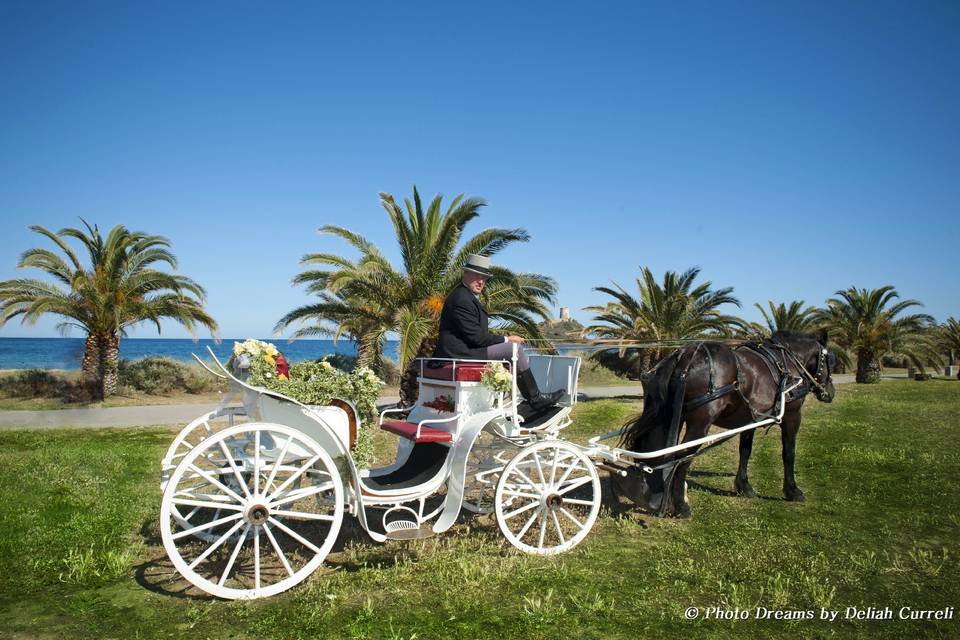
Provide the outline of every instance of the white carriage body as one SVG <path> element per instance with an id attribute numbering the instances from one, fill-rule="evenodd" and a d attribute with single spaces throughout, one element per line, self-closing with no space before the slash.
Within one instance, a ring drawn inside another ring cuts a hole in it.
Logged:
<path id="1" fill-rule="evenodd" d="M 557 407 L 523 421 L 515 379 L 510 394 L 496 393 L 480 382 L 479 370 L 487 361 L 440 360 L 449 371 L 429 372 L 422 361 L 418 400 L 415 406 L 381 412 L 378 426 L 400 435 L 394 462 L 378 469 L 359 469 L 351 455 L 358 415 L 350 403 L 336 401 L 338 406 L 311 406 L 241 381 L 215 359 L 232 390 L 217 409 L 194 420 L 177 436 L 162 462 L 161 538 L 176 569 L 195 586 L 223 598 L 255 598 L 275 594 L 296 585 L 317 568 L 334 544 L 344 513 L 354 514 L 365 531 L 376 541 L 417 538 L 449 529 L 464 508 L 479 513 L 494 513 L 500 530 L 512 545 L 528 553 L 547 555 L 566 551 L 584 539 L 596 520 L 601 503 L 597 466 L 624 476 L 626 467 L 649 472 L 673 463 L 652 461 L 663 456 L 681 455 L 745 431 L 781 422 L 787 393 L 800 382 L 782 391 L 779 413 L 761 421 L 655 451 L 635 452 L 602 444 L 618 436 L 619 430 L 592 438 L 584 448 L 558 438 L 576 404 L 580 357 L 531 355 L 530 366 L 539 388 L 565 391 Z M 231 585 L 225 582 L 251 546 L 254 580 L 234 577 Z M 431 407 L 443 395 L 453 403 L 451 409 Z M 311 540 L 305 527 L 314 523 L 323 531 Z M 261 558 L 275 559 L 270 570 L 261 573 Z M 226 430 L 213 428 L 219 418 L 228 421 Z M 289 559 L 282 546 L 299 547 Z M 473 370 L 470 376 L 458 376 L 457 368 Z M 190 556 L 191 542 L 202 550 Z M 373 526 L 378 511 L 381 526 Z"/>
<path id="2" fill-rule="evenodd" d="M 446 361 L 450 376 L 421 371 L 418 402 L 412 407 L 382 411 L 379 426 L 400 435 L 394 462 L 381 468 L 359 469 L 351 454 L 357 415 L 352 406 L 309 406 L 275 392 L 253 386 L 237 378 L 213 356 L 224 377 L 230 380 L 231 392 L 216 410 L 198 418 L 185 428 L 171 446 L 163 462 L 164 497 L 161 512 L 161 531 L 165 547 L 180 572 L 197 586 L 223 598 L 259 597 L 283 590 L 305 578 L 333 543 L 327 538 L 312 543 L 289 527 L 295 518 L 330 521 L 333 538 L 344 513 L 354 514 L 365 531 L 376 541 L 420 537 L 450 529 L 463 509 L 492 513 L 492 503 L 483 508 L 480 501 L 497 499 L 497 521 L 513 545 L 532 553 L 556 553 L 577 544 L 592 525 L 599 507 L 599 486 L 594 468 L 574 446 L 555 439 L 560 430 L 570 424 L 570 412 L 577 399 L 578 357 L 531 355 L 531 369 L 540 388 L 565 390 L 559 405 L 544 418 L 525 423 L 518 411 L 519 398 L 515 381 L 511 394 L 496 393 L 479 381 L 478 369 L 488 361 Z M 589 516 L 583 523 L 566 511 L 566 516 L 578 524 L 577 535 L 545 546 L 541 530 L 539 545 L 521 541 L 532 520 L 520 531 L 511 531 L 502 523 L 530 506 L 507 513 L 534 471 L 544 461 L 553 466 L 549 483 L 540 469 L 542 526 L 547 527 L 547 490 L 554 491 L 551 501 L 564 502 L 552 475 L 567 477 L 577 468 L 570 490 L 589 481 L 594 489 Z M 290 576 L 268 588 L 261 585 L 258 564 L 256 585 L 238 589 L 223 586 L 249 535 L 256 538 L 254 555 L 262 553 L 261 532 L 266 535 Z M 234 540 L 235 549 L 218 584 L 193 569 L 207 558 L 203 553 L 190 564 L 179 553 L 177 545 L 190 536 L 210 544 L 205 555 Z M 285 533 L 317 556 L 294 571 L 274 535 Z M 295 510 L 292 506 L 315 494 L 319 507 L 338 511 L 332 515 Z M 476 459 L 482 432 L 495 441 L 481 463 Z M 509 460 L 499 453 L 508 444 L 528 457 Z M 452 412 L 429 406 L 443 395 L 453 402 Z M 229 428 L 217 431 L 212 422 L 226 417 Z M 457 375 L 457 367 L 474 369 L 465 379 Z M 466 500 L 467 486 L 478 495 L 474 504 Z M 528 452 L 529 447 L 547 440 L 554 444 Z M 197 511 L 215 510 L 209 518 L 197 519 Z M 509 483 L 499 477 L 504 468 L 511 476 Z M 388 420 L 404 412 L 403 420 Z M 213 486 L 213 492 L 199 492 Z"/>

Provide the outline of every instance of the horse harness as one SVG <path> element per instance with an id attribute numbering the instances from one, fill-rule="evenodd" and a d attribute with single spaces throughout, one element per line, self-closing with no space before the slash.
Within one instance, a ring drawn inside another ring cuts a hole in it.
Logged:
<path id="1" fill-rule="evenodd" d="M 789 363 L 794 364 L 803 380 L 801 385 L 787 394 L 785 401 L 790 402 L 803 398 L 816 386 L 823 390 L 818 380 L 810 375 L 794 353 L 786 346 L 778 342 L 769 340 L 762 342 L 743 343 L 732 349 L 736 357 L 740 350 L 751 352 L 760 358 L 777 384 L 778 390 L 774 405 L 767 411 L 762 411 L 754 406 L 743 391 L 744 381 L 740 358 L 735 357 L 735 364 L 736 376 L 733 382 L 719 387 L 715 386 L 713 359 L 705 342 L 697 343 L 686 369 L 677 375 L 684 380 L 696 354 L 702 349 L 708 361 L 708 393 L 682 403 L 684 411 L 692 410 L 734 392 L 738 393 L 755 421 L 774 417 L 779 413 L 781 393 L 796 379 L 789 371 Z M 818 367 L 816 378 L 820 377 L 820 361 Z"/>
<path id="2" fill-rule="evenodd" d="M 773 340 L 761 342 L 744 343 L 734 348 L 736 376 L 733 382 L 719 387 L 715 385 L 714 363 L 709 348 L 704 341 L 697 344 L 685 368 L 675 375 L 679 383 L 674 386 L 673 409 L 666 442 L 667 448 L 678 443 L 682 414 L 734 392 L 738 393 L 750 412 L 755 423 L 765 419 L 775 419 L 781 410 L 780 401 L 789 402 L 805 397 L 811 390 L 826 394 L 825 384 L 832 364 L 828 358 L 827 349 L 820 348 L 816 373 L 812 376 L 789 347 Z M 773 407 L 767 412 L 759 410 L 751 404 L 743 390 L 744 383 L 739 353 L 741 349 L 758 355 L 777 383 L 778 389 Z M 684 402 L 686 377 L 697 353 L 702 349 L 708 361 L 708 391 L 703 395 Z M 673 458 L 651 467 L 645 467 L 646 471 L 664 470 L 664 484 L 669 487 L 678 466 L 682 463 L 704 453 L 708 450 L 721 444 L 722 440 L 707 445 L 694 452 L 677 458 Z M 801 384 L 787 394 L 782 393 L 797 379 L 789 371 L 789 363 L 794 364 L 800 374 Z M 663 500 L 657 513 L 662 516 L 665 512 L 667 501 Z"/>

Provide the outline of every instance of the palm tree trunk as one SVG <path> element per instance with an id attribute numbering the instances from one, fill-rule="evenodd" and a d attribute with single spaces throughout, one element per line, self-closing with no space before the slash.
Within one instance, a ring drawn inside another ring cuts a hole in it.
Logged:
<path id="1" fill-rule="evenodd" d="M 410 361 L 402 374 L 400 382 L 400 402 L 402 407 L 411 406 L 416 402 L 419 390 L 418 381 L 420 369 L 420 363 L 417 358 L 429 357 L 434 352 L 436 345 L 436 337 L 429 337 L 422 341 L 415 358 Z"/>
<path id="2" fill-rule="evenodd" d="M 857 383 L 876 383 L 880 381 L 880 364 L 873 351 L 865 349 L 860 349 L 857 354 L 857 369 L 855 379 Z"/>
<path id="3" fill-rule="evenodd" d="M 88 381 L 99 381 L 100 346 L 98 338 L 94 333 L 89 333 L 86 339 L 84 354 L 82 360 L 82 371 L 84 379 Z"/>
<path id="4" fill-rule="evenodd" d="M 119 336 L 113 332 L 104 336 L 102 341 L 101 360 L 101 397 L 104 399 L 115 394 L 117 389 L 118 381 L 119 345 Z"/>

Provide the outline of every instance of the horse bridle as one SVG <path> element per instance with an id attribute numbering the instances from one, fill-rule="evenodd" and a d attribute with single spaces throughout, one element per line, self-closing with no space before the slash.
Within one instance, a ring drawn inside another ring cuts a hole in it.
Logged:
<path id="1" fill-rule="evenodd" d="M 812 376 L 805 366 L 791 348 L 781 343 L 773 343 L 781 348 L 784 354 L 790 357 L 803 378 L 810 384 L 814 392 L 820 400 L 829 396 L 826 386 L 829 381 L 830 373 L 836 361 L 836 355 L 829 353 L 827 348 L 818 343 L 818 350 L 817 365 L 815 373 Z"/>

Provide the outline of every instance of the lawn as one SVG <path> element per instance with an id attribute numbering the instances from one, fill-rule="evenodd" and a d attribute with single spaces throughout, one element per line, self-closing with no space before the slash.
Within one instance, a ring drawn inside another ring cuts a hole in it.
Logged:
<path id="1" fill-rule="evenodd" d="M 350 526 L 323 570 L 287 594 L 254 603 L 221 602 L 196 591 L 174 575 L 158 541 L 158 462 L 174 432 L 169 429 L 28 431 L 0 432 L 0 527 L 0 637 L 166 638 L 475 637 L 531 638 L 688 637 L 958 637 L 958 620 L 896 620 L 900 607 L 937 610 L 960 605 L 957 540 L 960 533 L 960 454 L 957 450 L 960 382 L 887 381 L 873 386 L 842 385 L 834 405 L 809 404 L 799 441 L 796 476 L 808 502 L 783 502 L 777 429 L 757 435 L 750 472 L 760 498 L 749 500 L 730 495 L 736 456 L 735 443 L 715 449 L 696 462 L 689 489 L 694 518 L 678 522 L 607 508 L 586 541 L 570 553 L 552 558 L 523 557 L 505 542 L 489 519 L 462 519 L 452 532 L 424 541 L 375 544 Z M 579 404 L 569 437 L 577 442 L 614 427 L 640 407 L 628 401 L 602 400 Z M 815 620 L 705 620 L 708 607 L 745 611 L 814 612 Z M 894 620 L 846 619 L 847 607 L 892 609 Z M 832 622 L 819 619 L 821 609 L 839 612 Z M 688 607 L 699 607 L 697 619 L 684 619 Z"/>
<path id="2" fill-rule="evenodd" d="M 100 408 L 178 404 L 215 404 L 219 402 L 222 396 L 219 392 L 192 393 L 182 392 L 154 395 L 137 392 L 124 391 L 102 401 L 86 402 L 68 402 L 58 398 L 41 397 L 31 398 L 0 398 L 0 410 L 24 410 L 35 411 L 50 410 Z"/>

